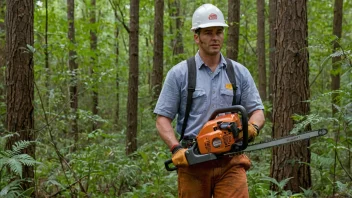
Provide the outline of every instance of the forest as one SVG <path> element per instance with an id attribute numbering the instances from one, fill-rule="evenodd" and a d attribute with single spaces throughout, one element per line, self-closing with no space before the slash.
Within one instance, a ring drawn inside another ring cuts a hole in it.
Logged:
<path id="1" fill-rule="evenodd" d="M 222 11 L 229 26 L 225 31 L 225 39 L 221 54 L 246 66 L 253 76 L 265 107 L 266 123 L 255 143 L 318 129 L 328 129 L 328 135 L 296 143 L 246 153 L 253 163 L 247 174 L 250 197 L 352 197 L 352 5 L 352 1 L 336 0 L 309 1 L 305 0 L 235 0 L 231 1 L 175 0 L 50 0 L 0 0 L 0 197 L 177 197 L 177 172 L 165 170 L 164 162 L 171 158 L 171 153 L 157 133 L 153 111 L 166 73 L 176 64 L 196 54 L 197 50 L 191 29 L 192 15 L 195 9 L 204 3 L 212 3 Z"/>

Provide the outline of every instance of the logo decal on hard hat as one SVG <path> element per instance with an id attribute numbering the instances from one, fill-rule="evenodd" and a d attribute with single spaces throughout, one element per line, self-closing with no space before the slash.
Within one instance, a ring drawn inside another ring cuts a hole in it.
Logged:
<path id="1" fill-rule="evenodd" d="M 209 20 L 217 20 L 217 15 L 213 13 L 211 13 L 208 17 Z"/>

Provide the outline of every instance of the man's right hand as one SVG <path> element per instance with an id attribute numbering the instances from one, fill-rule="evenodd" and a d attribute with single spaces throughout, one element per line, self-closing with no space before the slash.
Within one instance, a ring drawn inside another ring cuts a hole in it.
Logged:
<path id="1" fill-rule="evenodd" d="M 173 152 L 172 150 L 173 155 L 172 156 L 172 161 L 173 163 L 176 167 L 181 166 L 187 166 L 189 165 L 185 155 L 185 153 L 187 149 L 180 147 L 176 148 L 175 148 Z"/>

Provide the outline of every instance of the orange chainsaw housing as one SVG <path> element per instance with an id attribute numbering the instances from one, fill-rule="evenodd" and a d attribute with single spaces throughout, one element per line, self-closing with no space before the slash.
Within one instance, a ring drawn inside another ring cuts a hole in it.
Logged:
<path id="1" fill-rule="evenodd" d="M 238 113 L 232 113 L 230 114 L 226 114 L 220 115 L 214 119 L 207 122 L 200 131 L 197 137 L 197 142 L 199 151 L 201 154 L 205 154 L 210 153 L 219 154 L 227 152 L 231 150 L 232 146 L 236 141 L 236 137 L 234 137 L 234 134 L 230 127 L 219 127 L 222 126 L 227 126 L 234 125 L 238 131 L 242 131 L 242 125 Z"/>

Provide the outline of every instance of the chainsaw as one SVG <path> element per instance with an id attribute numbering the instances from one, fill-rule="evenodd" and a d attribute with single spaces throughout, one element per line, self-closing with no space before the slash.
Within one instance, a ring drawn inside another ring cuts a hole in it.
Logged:
<path id="1" fill-rule="evenodd" d="M 193 145 L 184 152 L 189 165 L 192 165 L 208 161 L 215 160 L 222 156 L 240 154 L 244 152 L 248 152 L 272 147 L 320 136 L 326 135 L 329 132 L 325 129 L 314 130 L 291 136 L 288 136 L 273 140 L 259 143 L 248 145 L 249 140 L 248 137 L 248 116 L 246 111 L 243 106 L 235 105 L 230 107 L 217 109 L 212 113 L 207 122 L 202 128 L 197 136 Z M 171 171 L 176 170 L 178 167 L 170 167 L 172 160 L 170 159 L 164 162 L 166 170 Z"/>

